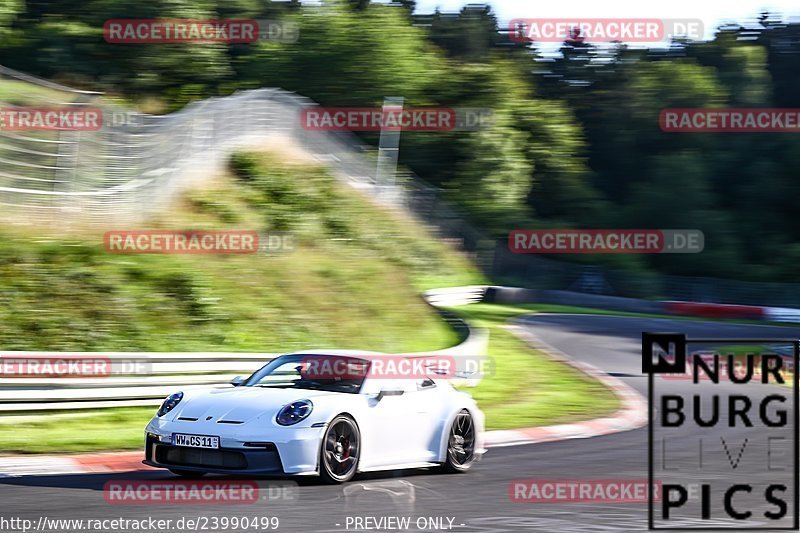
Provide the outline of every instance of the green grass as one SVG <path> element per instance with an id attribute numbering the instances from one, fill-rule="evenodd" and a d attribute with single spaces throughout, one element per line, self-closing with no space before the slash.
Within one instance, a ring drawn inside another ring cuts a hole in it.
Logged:
<path id="1" fill-rule="evenodd" d="M 144 427 L 155 412 L 156 407 L 128 407 L 41 415 L 8 415 L 0 417 L 0 450 L 6 453 L 56 454 L 60 453 L 117 450 L 131 450 L 143 448 Z"/>
<path id="2" fill-rule="evenodd" d="M 86 94 L 62 90 L 20 80 L 3 77 L 0 81 L 0 102 L 20 106 L 57 107 L 79 100 L 83 100 L 88 97 L 92 99 L 90 105 L 96 106 L 101 105 L 113 105 L 127 109 L 135 109 L 135 104 L 128 99 L 112 94 Z M 145 101 L 142 106 L 147 108 L 144 112 L 150 111 L 153 106 L 153 102 Z"/>
<path id="3" fill-rule="evenodd" d="M 565 364 L 553 360 L 516 337 L 502 326 L 514 317 L 531 311 L 525 306 L 497 305 L 481 303 L 449 308 L 476 326 L 488 328 L 490 332 L 489 357 L 494 361 L 494 375 L 484 378 L 478 386 L 467 390 L 472 394 L 486 415 L 487 429 L 505 429 L 566 423 L 598 417 L 612 413 L 618 408 L 619 403 L 615 395 L 603 385 Z"/>
<path id="4" fill-rule="evenodd" d="M 322 167 L 285 163 L 265 155 L 246 155 L 248 175 L 241 168 L 208 187 L 194 191 L 165 218 L 144 226 L 180 229 L 238 229 L 292 232 L 298 245 L 294 252 L 234 256 L 214 255 L 117 255 L 104 252 L 101 232 L 94 234 L 44 237 L 32 230 L 0 230 L 0 344 L 6 350 L 98 351 L 237 351 L 272 352 L 328 346 L 394 352 L 440 349 L 454 344 L 458 337 L 418 295 L 428 287 L 479 283 L 484 280 L 459 252 L 438 241 L 417 224 L 378 207 L 334 180 Z"/>
<path id="5" fill-rule="evenodd" d="M 68 102 L 75 98 L 74 94 L 22 81 L 9 79 L 0 79 L 0 102 L 19 106 L 28 105 L 48 106 L 51 107 Z"/>

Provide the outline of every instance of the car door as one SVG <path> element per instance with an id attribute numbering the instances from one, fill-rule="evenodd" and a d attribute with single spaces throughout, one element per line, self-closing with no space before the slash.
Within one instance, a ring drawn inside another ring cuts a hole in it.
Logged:
<path id="1" fill-rule="evenodd" d="M 414 461 L 435 461 L 438 457 L 440 430 L 439 412 L 441 408 L 440 390 L 433 380 L 425 378 L 412 381 L 413 389 L 408 395 L 407 406 L 411 413 L 414 431 L 409 440 L 409 447 L 413 452 Z"/>
<path id="2" fill-rule="evenodd" d="M 361 428 L 362 436 L 362 451 L 361 468 L 365 469 L 413 462 L 415 456 L 419 456 L 418 432 L 415 426 L 419 419 L 418 413 L 413 407 L 414 398 L 411 393 L 417 388 L 414 380 L 367 379 L 362 389 L 366 399 L 365 422 Z"/>

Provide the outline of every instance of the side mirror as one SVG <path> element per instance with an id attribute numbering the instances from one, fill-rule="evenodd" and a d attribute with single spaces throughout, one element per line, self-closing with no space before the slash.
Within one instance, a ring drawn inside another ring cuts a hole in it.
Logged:
<path id="1" fill-rule="evenodd" d="M 388 388 L 382 388 L 377 396 L 377 400 L 380 401 L 383 397 L 390 396 L 400 396 L 404 394 L 404 392 L 402 389 Z"/>
<path id="2" fill-rule="evenodd" d="M 235 387 L 236 387 L 240 385 L 245 382 L 245 378 L 241 376 L 235 376 L 229 383 Z"/>

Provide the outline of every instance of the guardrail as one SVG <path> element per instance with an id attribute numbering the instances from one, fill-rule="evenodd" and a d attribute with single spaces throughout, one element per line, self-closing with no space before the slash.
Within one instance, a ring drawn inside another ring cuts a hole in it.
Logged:
<path id="1" fill-rule="evenodd" d="M 3 363 L 7 364 L 14 359 L 28 360 L 35 359 L 52 362 L 59 359 L 82 360 L 102 365 L 102 373 L 94 377 L 26 377 L 0 378 L 0 412 L 21 412 L 157 405 L 172 392 L 212 386 L 225 388 L 235 375 L 249 375 L 279 354 L 275 353 L 146 353 L 124 352 L 54 352 L 10 351 L 0 353 Z M 440 350 L 399 354 L 412 358 L 433 357 L 447 355 L 455 360 L 457 373 L 468 370 L 466 363 L 485 356 L 488 345 L 488 331 L 470 327 L 466 322 L 437 306 L 480 301 L 486 287 L 463 287 L 428 291 L 422 297 L 438 311 L 459 334 L 460 342 L 455 346 Z M 469 386 L 475 386 L 480 380 L 480 376 L 473 378 L 466 377 L 452 381 Z"/>
<path id="2" fill-rule="evenodd" d="M 794 323 L 800 322 L 800 309 L 792 308 L 726 304 L 705 302 L 650 300 L 565 291 L 498 286 L 490 286 L 485 289 L 485 301 L 496 303 L 538 303 L 585 307 L 627 312 L 661 314 L 707 318 L 718 318 L 739 319 Z"/>
<path id="3" fill-rule="evenodd" d="M 30 352 L 0 352 L 0 357 L 87 358 L 104 359 L 110 366 L 109 375 L 101 377 L 61 378 L 0 378 L 0 412 L 19 412 L 100 408 L 122 406 L 157 405 L 167 395 L 179 388 L 183 390 L 209 386 L 226 387 L 234 375 L 251 373 L 279 354 L 271 353 L 150 353 L 115 352 L 111 353 L 79 352 Z M 451 356 L 456 360 L 456 371 L 463 371 L 465 362 L 474 362 L 476 356 L 485 357 L 488 346 L 488 331 L 472 327 L 454 314 L 441 307 L 462 305 L 484 301 L 499 303 L 541 302 L 554 300 L 560 302 L 563 297 L 576 298 L 576 294 L 557 291 L 537 291 L 507 287 L 467 286 L 426 291 L 423 295 L 424 300 L 436 309 L 460 335 L 461 339 L 456 346 L 440 350 L 401 354 L 411 358 L 422 357 Z M 602 302 L 623 310 L 631 310 L 637 303 L 648 306 L 642 312 L 651 312 L 650 305 L 663 303 L 617 298 L 610 300 L 603 296 Z M 475 385 L 480 381 L 480 377 L 454 380 L 469 386 Z M 590 298 L 573 304 L 589 306 L 601 303 Z"/>

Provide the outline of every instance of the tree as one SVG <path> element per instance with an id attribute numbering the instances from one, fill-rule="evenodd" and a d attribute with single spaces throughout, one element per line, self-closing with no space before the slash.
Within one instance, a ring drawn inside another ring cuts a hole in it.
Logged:
<path id="1" fill-rule="evenodd" d="M 428 15 L 414 17 L 416 21 L 430 23 L 429 35 L 432 42 L 446 51 L 449 56 L 466 61 L 483 61 L 489 59 L 489 53 L 498 40 L 497 25 L 496 17 L 488 5 L 467 5 L 457 14 L 443 14 L 437 10 L 432 16 Z"/>
<path id="2" fill-rule="evenodd" d="M 23 0 L 0 0 L 0 38 L 2 38 L 9 33 L 11 25 L 15 20 L 22 10 L 23 6 Z"/>
<path id="3" fill-rule="evenodd" d="M 379 105 L 385 96 L 403 96 L 409 102 L 422 100 L 425 95 L 421 88 L 444 71 L 442 55 L 426 41 L 424 30 L 411 26 L 402 8 L 375 4 L 357 13 L 341 2 L 332 2 L 319 7 L 304 8 L 302 17 L 289 18 L 299 24 L 300 40 L 294 44 L 258 43 L 237 59 L 235 65 L 240 79 L 246 79 L 262 86 L 277 86 L 296 91 L 328 105 Z"/>

